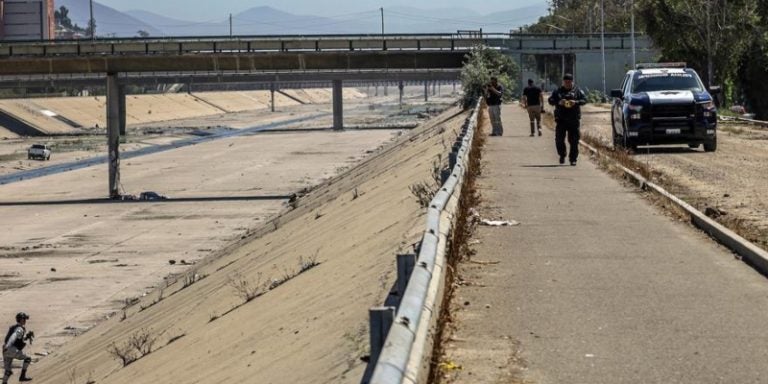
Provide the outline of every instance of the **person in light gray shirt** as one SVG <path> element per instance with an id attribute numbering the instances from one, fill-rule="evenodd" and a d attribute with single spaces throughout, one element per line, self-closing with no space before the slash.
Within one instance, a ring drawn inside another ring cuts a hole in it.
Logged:
<path id="1" fill-rule="evenodd" d="M 27 375 L 27 371 L 32 359 L 22 351 L 27 345 L 26 341 L 32 342 L 34 335 L 33 331 L 27 332 L 25 327 L 29 316 L 24 312 L 19 312 L 16 316 L 16 324 L 10 327 L 5 337 L 2 350 L 3 354 L 4 372 L 2 384 L 8 384 L 8 381 L 12 374 L 12 366 L 13 360 L 22 360 L 23 364 L 19 381 L 24 382 L 33 380 Z"/>

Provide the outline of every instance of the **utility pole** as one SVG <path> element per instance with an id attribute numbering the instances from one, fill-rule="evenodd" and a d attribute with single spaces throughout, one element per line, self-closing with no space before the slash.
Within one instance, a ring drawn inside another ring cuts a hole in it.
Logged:
<path id="1" fill-rule="evenodd" d="M 93 12 L 93 0 L 89 0 L 90 15 L 89 24 L 91 35 L 91 39 L 94 40 L 95 38 L 95 22 Z"/>
<path id="2" fill-rule="evenodd" d="M 604 0 L 601 0 L 601 45 L 602 67 L 602 97 L 604 98 L 606 94 L 606 71 L 605 48 L 605 32 L 604 9 Z"/>
<path id="3" fill-rule="evenodd" d="M 233 35 L 233 28 L 232 15 L 230 12 L 229 17 L 229 33 L 230 39 Z"/>
<path id="4" fill-rule="evenodd" d="M 630 1 L 631 23 L 631 36 L 632 58 L 632 67 L 630 68 L 634 69 L 636 65 L 636 57 L 635 34 L 635 27 L 634 23 L 635 19 L 634 14 L 634 0 Z"/>
<path id="5" fill-rule="evenodd" d="M 383 7 L 380 7 L 381 17 L 381 31 L 382 37 L 383 37 L 385 33 L 384 24 L 384 14 Z"/>
<path id="6" fill-rule="evenodd" d="M 711 0 L 707 0 L 706 5 L 707 5 L 706 12 L 706 34 L 707 56 L 707 87 L 712 86 L 714 79 L 714 71 L 712 50 L 711 27 L 711 10 L 712 2 Z"/>

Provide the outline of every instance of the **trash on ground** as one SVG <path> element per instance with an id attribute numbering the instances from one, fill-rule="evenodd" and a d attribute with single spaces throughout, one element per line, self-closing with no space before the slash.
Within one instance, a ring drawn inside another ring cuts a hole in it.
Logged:
<path id="1" fill-rule="evenodd" d="M 516 226 L 520 224 L 520 223 L 514 220 L 495 220 L 481 219 L 480 222 L 481 225 L 492 226 Z"/>
<path id="2" fill-rule="evenodd" d="M 458 365 L 452 362 L 448 361 L 449 362 L 444 362 L 440 363 L 439 367 L 445 370 L 461 370 L 464 368 L 460 365 Z"/>

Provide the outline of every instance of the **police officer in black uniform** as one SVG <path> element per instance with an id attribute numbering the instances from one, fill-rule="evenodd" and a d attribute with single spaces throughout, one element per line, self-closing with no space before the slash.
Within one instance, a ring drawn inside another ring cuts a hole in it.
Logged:
<path id="1" fill-rule="evenodd" d="M 548 100 L 549 104 L 555 107 L 554 114 L 556 122 L 556 146 L 559 157 L 559 164 L 565 164 L 566 148 L 565 139 L 567 134 L 570 150 L 568 154 L 571 166 L 575 166 L 577 161 L 579 151 L 581 106 L 586 104 L 586 96 L 573 82 L 573 76 L 570 74 L 565 74 L 563 78 L 563 85 L 559 88 L 553 91 Z"/>
<path id="2" fill-rule="evenodd" d="M 21 374 L 19 381 L 23 382 L 33 380 L 27 376 L 27 371 L 32 359 L 22 351 L 26 345 L 26 341 L 32 342 L 35 334 L 31 331 L 27 333 L 25 326 L 29 317 L 25 312 L 21 312 L 16 315 L 16 324 L 10 327 L 5 337 L 2 350 L 3 354 L 4 370 L 4 374 L 2 384 L 7 384 L 12 372 L 11 367 L 14 359 L 23 360 Z"/>

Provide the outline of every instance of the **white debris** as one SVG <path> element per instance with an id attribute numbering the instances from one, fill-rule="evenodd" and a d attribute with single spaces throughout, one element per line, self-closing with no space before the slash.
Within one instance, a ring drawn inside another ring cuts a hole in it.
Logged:
<path id="1" fill-rule="evenodd" d="M 492 226 L 516 226 L 520 225 L 520 223 L 514 220 L 495 220 L 481 219 L 480 223 L 481 225 Z"/>

